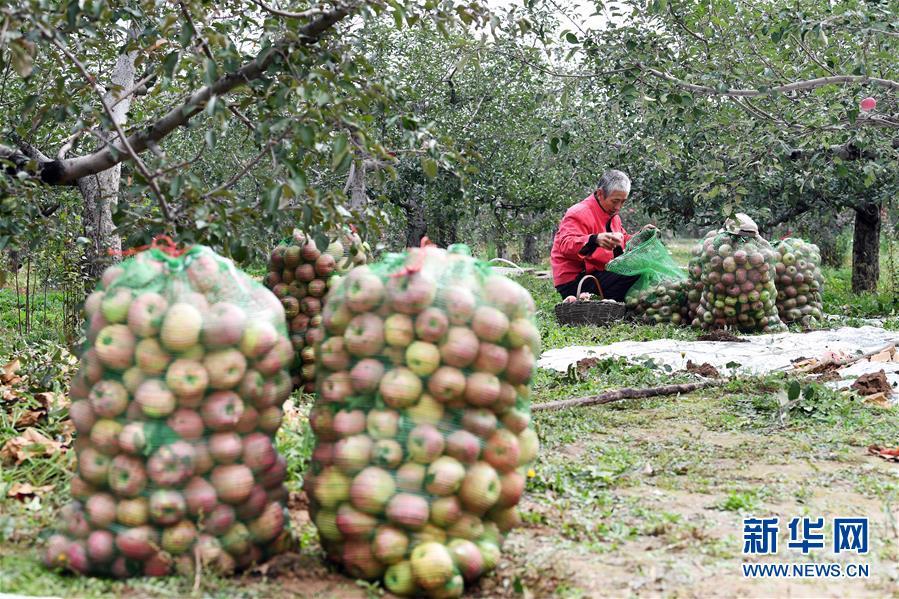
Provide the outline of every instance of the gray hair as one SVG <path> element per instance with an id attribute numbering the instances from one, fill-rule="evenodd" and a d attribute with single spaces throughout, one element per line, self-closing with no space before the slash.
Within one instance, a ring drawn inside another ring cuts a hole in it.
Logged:
<path id="1" fill-rule="evenodd" d="M 627 196 L 630 192 L 631 186 L 631 181 L 627 174 L 619 170 L 608 170 L 602 176 L 596 188 L 602 190 L 603 194 L 607 196 L 616 191 L 624 192 Z"/>

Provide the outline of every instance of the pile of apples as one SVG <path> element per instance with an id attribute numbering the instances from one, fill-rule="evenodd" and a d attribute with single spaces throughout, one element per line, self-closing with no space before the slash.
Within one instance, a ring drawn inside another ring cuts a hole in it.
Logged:
<path id="1" fill-rule="evenodd" d="M 654 324 L 669 323 L 677 325 L 689 323 L 689 309 L 687 299 L 688 291 L 693 284 L 687 279 L 665 279 L 658 284 L 628 295 L 625 301 L 626 306 L 633 315 L 647 324 Z"/>
<path id="2" fill-rule="evenodd" d="M 703 289 L 693 322 L 704 329 L 731 327 L 746 331 L 775 332 L 784 330 L 775 305 L 777 294 L 775 286 L 775 252 L 767 241 L 756 235 L 746 235 L 724 231 L 705 237 L 699 249 L 700 278 Z"/>
<path id="3" fill-rule="evenodd" d="M 331 286 L 352 268 L 367 261 L 368 250 L 356 233 L 347 231 L 321 251 L 311 237 L 298 229 L 293 232 L 292 240 L 277 247 L 271 252 L 267 274 L 264 279 L 264 283 L 282 303 L 287 319 L 290 336 L 296 355 L 291 374 L 294 388 L 301 388 L 304 392 L 313 393 L 315 384 L 315 347 L 321 340 L 321 314 L 327 292 Z"/>
<path id="4" fill-rule="evenodd" d="M 284 327 L 284 310 L 275 296 L 207 247 L 197 246 L 177 258 L 153 248 L 104 271 L 100 286 L 86 299 L 87 349 L 81 356 L 80 370 L 72 381 L 70 414 L 76 429 L 77 472 L 71 483 L 73 502 L 61 510 L 62 532 L 51 537 L 43 559 L 48 567 L 64 567 L 78 573 L 116 576 L 165 576 L 175 571 L 189 573 L 199 561 L 205 569 L 226 573 L 262 560 L 280 550 L 290 539 L 285 529 L 286 463 L 272 444 L 282 419 L 281 406 L 292 390 L 289 369 L 294 353 Z"/>
<path id="5" fill-rule="evenodd" d="M 593 298 L 593 294 L 586 292 L 581 292 L 578 296 L 570 295 L 563 299 L 563 303 L 575 303 L 579 301 L 591 301 Z"/>
<path id="6" fill-rule="evenodd" d="M 305 479 L 312 515 L 327 555 L 353 577 L 371 580 L 382 579 L 387 589 L 401 596 L 460 597 L 465 585 L 496 566 L 505 533 L 521 521 L 516 507 L 525 487 L 528 466 L 537 455 L 538 438 L 530 423 L 530 383 L 541 339 L 533 321 L 536 306 L 526 290 L 471 258 L 468 248 L 458 245 L 445 250 L 427 246 L 388 256 L 380 263 L 355 268 L 330 292 L 323 314 L 324 335 L 317 358 L 317 400 L 309 416 L 316 439 L 312 469 Z"/>
<path id="7" fill-rule="evenodd" d="M 820 269 L 820 251 L 816 245 L 797 238 L 787 238 L 773 244 L 777 254 L 777 261 L 775 266 L 777 295 L 776 304 L 781 320 L 786 323 L 800 322 L 806 327 L 823 318 L 823 303 L 821 293 L 823 286 L 823 279 Z"/>

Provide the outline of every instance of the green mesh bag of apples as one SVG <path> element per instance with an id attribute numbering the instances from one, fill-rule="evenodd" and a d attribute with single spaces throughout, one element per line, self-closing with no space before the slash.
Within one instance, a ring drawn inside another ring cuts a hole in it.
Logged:
<path id="1" fill-rule="evenodd" d="M 272 251 L 264 283 L 280 300 L 284 308 L 291 341 L 295 351 L 295 359 L 290 371 L 294 388 L 299 388 L 308 393 L 314 392 L 316 345 L 321 342 L 321 314 L 327 291 L 335 284 L 353 267 L 367 262 L 369 249 L 352 229 L 346 229 L 330 239 L 319 248 L 313 238 L 299 229 L 295 229 L 291 238 L 283 242 Z"/>
<path id="2" fill-rule="evenodd" d="M 496 566 L 504 535 L 520 521 L 517 509 L 531 462 L 537 457 L 538 438 L 530 423 L 530 383 L 539 347 L 539 334 L 534 324 L 535 304 L 526 290 L 470 256 L 467 246 L 457 245 L 445 250 L 427 246 L 388 256 L 379 263 L 355 268 L 330 292 L 323 316 L 324 337 L 318 358 L 317 400 L 309 416 L 316 440 L 311 469 L 304 482 L 325 553 L 352 577 L 383 581 L 389 591 L 402 596 L 459 597 L 465 585 Z"/>
<path id="3" fill-rule="evenodd" d="M 715 329 L 731 327 L 750 332 L 772 333 L 785 331 L 786 327 L 781 321 L 776 307 L 777 291 L 775 283 L 777 254 L 770 244 L 759 235 L 757 225 L 746 214 L 738 214 L 726 221 L 724 228 L 714 234 L 707 235 L 699 249 L 700 276 L 703 288 L 694 323 L 705 329 Z"/>
<path id="4" fill-rule="evenodd" d="M 77 471 L 71 483 L 72 502 L 61 511 L 62 530 L 50 538 L 44 557 L 47 566 L 65 568 L 81 574 L 115 576 L 163 576 L 177 571 L 188 575 L 198 562 L 206 570 L 226 574 L 264 559 L 283 548 L 290 538 L 285 528 L 286 461 L 277 454 L 272 442 L 282 420 L 281 406 L 292 390 L 288 371 L 293 355 L 281 304 L 273 294 L 206 247 L 195 246 L 184 252 L 154 247 L 105 270 L 98 288 L 86 299 L 87 341 L 79 371 L 71 383 L 71 417 L 76 428 Z"/>
<path id="5" fill-rule="evenodd" d="M 807 327 L 823 320 L 823 302 L 822 298 L 823 278 L 820 269 L 821 258 L 818 246 L 798 238 L 786 238 L 772 244 L 777 253 L 775 269 L 777 295 L 776 306 L 781 319 L 785 323 L 798 322 Z"/>
<path id="6" fill-rule="evenodd" d="M 689 323 L 687 296 L 689 286 L 687 276 L 677 264 L 661 240 L 657 229 L 648 229 L 637 234 L 630 240 L 624 253 L 611 261 L 606 267 L 608 271 L 624 275 L 640 277 L 628 291 L 625 297 L 626 308 L 636 317 L 649 324 L 656 324 L 669 322 L 677 325 Z"/>

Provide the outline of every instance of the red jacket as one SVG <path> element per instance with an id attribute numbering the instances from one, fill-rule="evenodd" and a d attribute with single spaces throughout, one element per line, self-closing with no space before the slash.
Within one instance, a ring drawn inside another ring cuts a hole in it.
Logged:
<path id="1" fill-rule="evenodd" d="M 580 255 L 579 252 L 589 240 L 590 235 L 607 232 L 610 215 L 602 209 L 592 193 L 590 196 L 568 209 L 562 220 L 551 250 L 551 264 L 554 285 L 556 286 L 573 281 L 583 271 L 605 270 L 606 264 L 614 258 L 613 250 L 596 248 L 593 253 L 587 256 Z M 624 229 L 619 215 L 614 215 L 611 224 L 611 231 L 621 233 L 625 244 L 630 240 L 631 236 Z"/>

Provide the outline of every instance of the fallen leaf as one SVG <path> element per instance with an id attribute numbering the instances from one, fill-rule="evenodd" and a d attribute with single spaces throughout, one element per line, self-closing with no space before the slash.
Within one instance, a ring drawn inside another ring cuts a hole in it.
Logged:
<path id="1" fill-rule="evenodd" d="M 6 496 L 22 501 L 33 496 L 41 496 L 52 491 L 56 486 L 52 484 L 35 487 L 28 483 L 13 483 Z"/>
<path id="2" fill-rule="evenodd" d="M 0 375 L 0 382 L 6 384 L 10 384 L 13 379 L 18 379 L 16 373 L 21 367 L 20 359 L 16 358 L 5 365 L 1 368 L 2 372 Z"/>
<path id="3" fill-rule="evenodd" d="M 866 396 L 864 401 L 866 404 L 870 404 L 875 405 L 881 407 L 890 407 L 891 404 L 886 394 L 882 392 L 877 393 Z"/>
<path id="4" fill-rule="evenodd" d="M 33 426 L 38 423 L 45 414 L 43 411 L 36 411 L 28 410 L 21 413 L 16 419 L 13 424 L 14 429 L 22 429 Z"/>
<path id="5" fill-rule="evenodd" d="M 14 388 L 10 386 L 2 385 L 4 386 L 0 386 L 0 401 L 7 402 L 13 402 L 19 399 L 18 394 Z"/>
<path id="6" fill-rule="evenodd" d="M 860 395 L 867 396 L 873 395 L 879 393 L 890 395 L 892 391 L 883 369 L 875 373 L 867 373 L 860 376 L 857 379 L 851 386 L 853 390 L 857 391 Z"/>
<path id="7" fill-rule="evenodd" d="M 28 428 L 21 435 L 8 440 L 0 451 L 0 461 L 17 465 L 32 457 L 49 456 L 59 453 L 63 450 L 62 444 L 47 437 L 34 428 Z"/>
<path id="8" fill-rule="evenodd" d="M 45 410 L 66 408 L 70 406 L 71 403 L 67 395 L 62 393 L 46 392 L 34 393 L 34 398 L 39 401 L 41 405 Z"/>

